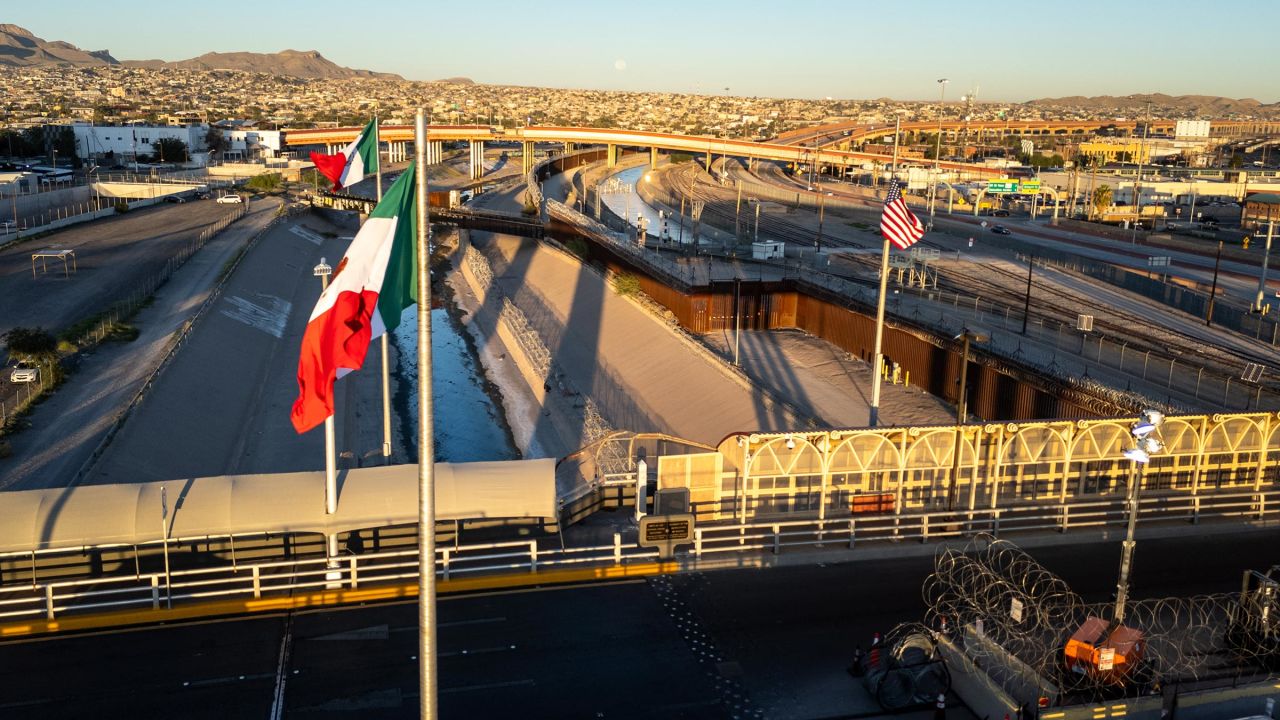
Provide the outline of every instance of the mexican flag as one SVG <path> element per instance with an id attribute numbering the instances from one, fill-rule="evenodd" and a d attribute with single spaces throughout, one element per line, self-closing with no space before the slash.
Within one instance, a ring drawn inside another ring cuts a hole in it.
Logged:
<path id="1" fill-rule="evenodd" d="M 357 138 L 340 153 L 332 155 L 312 152 L 310 156 L 318 172 L 333 182 L 335 191 L 359 183 L 364 177 L 378 172 L 378 130 L 375 117 L 365 127 Z"/>
<path id="2" fill-rule="evenodd" d="M 299 395 L 292 408 L 291 419 L 296 431 L 301 434 L 320 424 L 333 413 L 333 388 L 335 380 L 348 372 L 361 368 L 371 341 L 398 326 L 403 309 L 417 303 L 417 229 L 415 171 L 413 162 L 394 183 L 357 233 L 312 312 L 302 340 L 298 371 Z"/>

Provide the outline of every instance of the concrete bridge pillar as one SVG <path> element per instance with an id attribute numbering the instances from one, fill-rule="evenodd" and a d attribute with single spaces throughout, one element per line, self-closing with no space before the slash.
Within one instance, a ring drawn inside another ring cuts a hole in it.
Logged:
<path id="1" fill-rule="evenodd" d="M 564 154 L 569 154 L 573 152 L 574 146 L 572 142 L 567 141 L 563 143 L 564 147 Z"/>
<path id="2" fill-rule="evenodd" d="M 428 144 L 433 153 L 434 159 L 434 165 L 443 162 L 443 141 L 435 141 Z"/>
<path id="3" fill-rule="evenodd" d="M 656 146 L 651 146 L 650 151 L 650 160 L 649 164 L 651 169 L 656 169 L 658 164 L 658 150 Z"/>
<path id="4" fill-rule="evenodd" d="M 484 170 L 483 159 L 484 144 L 482 140 L 469 140 L 470 150 L 470 176 L 472 180 L 477 180 L 482 178 Z"/>
<path id="5" fill-rule="evenodd" d="M 526 175 L 533 170 L 535 156 L 535 143 L 526 141 L 522 143 L 522 172 Z"/>
<path id="6" fill-rule="evenodd" d="M 613 168 L 612 167 L 616 166 L 618 157 L 618 149 L 616 145 L 610 144 L 607 147 L 607 167 Z"/>

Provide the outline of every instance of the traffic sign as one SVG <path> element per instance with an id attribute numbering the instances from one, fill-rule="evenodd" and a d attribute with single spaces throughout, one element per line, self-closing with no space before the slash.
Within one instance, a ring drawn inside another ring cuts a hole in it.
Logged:
<path id="1" fill-rule="evenodd" d="M 1041 185 L 1039 180 L 1023 180 L 1018 182 L 1018 192 L 1023 193 L 1039 193 Z"/>
<path id="2" fill-rule="evenodd" d="M 987 189 L 987 193 L 1013 193 L 1018 192 L 1018 181 L 1010 179 L 1003 179 L 999 180 L 988 180 Z"/>

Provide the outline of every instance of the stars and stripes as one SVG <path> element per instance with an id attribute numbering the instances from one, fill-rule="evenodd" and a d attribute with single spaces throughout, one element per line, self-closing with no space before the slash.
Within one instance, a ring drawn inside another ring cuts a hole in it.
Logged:
<path id="1" fill-rule="evenodd" d="M 895 178 L 890 184 L 883 211 L 880 225 L 882 234 L 900 249 L 905 250 L 922 238 L 925 233 L 925 229 L 917 217 L 910 211 L 902 197 L 901 186 Z"/>

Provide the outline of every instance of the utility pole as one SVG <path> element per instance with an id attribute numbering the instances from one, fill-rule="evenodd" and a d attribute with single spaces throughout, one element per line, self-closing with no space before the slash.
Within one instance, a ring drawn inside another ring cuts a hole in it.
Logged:
<path id="1" fill-rule="evenodd" d="M 1021 334 L 1026 335 L 1028 323 L 1030 301 L 1031 297 L 1032 281 L 1035 257 L 1031 255 L 1028 259 L 1028 271 L 1026 291 L 1024 305 L 1024 311 L 1023 324 Z"/>
<path id="2" fill-rule="evenodd" d="M 1221 252 L 1223 245 L 1223 241 L 1219 240 L 1215 260 L 1214 272 L 1211 290 L 1206 316 L 1206 325 L 1211 326 L 1216 295 L 1216 291 L 1220 266 Z"/>
<path id="3" fill-rule="evenodd" d="M 1145 158 L 1147 140 L 1151 119 L 1151 101 L 1147 101 L 1146 118 L 1144 124 L 1142 141 L 1140 145 L 1137 173 L 1133 187 L 1134 197 L 1135 218 L 1131 238 L 1131 244 L 1136 244 L 1136 238 L 1138 225 L 1141 219 L 1141 197 L 1140 192 L 1142 171 Z"/>

